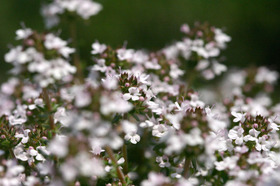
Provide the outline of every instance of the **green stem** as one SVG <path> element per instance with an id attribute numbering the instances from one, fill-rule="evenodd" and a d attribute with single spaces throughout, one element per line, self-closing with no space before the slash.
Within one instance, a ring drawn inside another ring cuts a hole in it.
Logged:
<path id="1" fill-rule="evenodd" d="M 128 172 L 128 161 L 127 150 L 127 146 L 124 144 L 122 148 L 122 150 L 123 156 L 125 160 L 124 165 L 124 174 L 127 174 Z"/>
<path id="2" fill-rule="evenodd" d="M 183 177 L 188 178 L 189 174 L 189 172 L 191 160 L 186 157 L 185 156 L 185 160 L 183 173 Z"/>
<path id="3" fill-rule="evenodd" d="M 9 152 L 12 157 L 12 158 L 16 159 L 15 155 L 14 154 L 12 149 L 9 149 Z"/>
<path id="4" fill-rule="evenodd" d="M 72 19 L 74 20 L 70 20 L 70 25 L 69 23 L 70 31 L 70 36 L 72 40 L 72 45 L 75 50 L 76 50 L 73 55 L 73 60 L 74 66 L 75 66 L 77 70 L 76 75 L 76 77 L 82 84 L 83 80 L 83 73 L 80 58 L 78 47 L 77 36 L 77 28 L 75 20 L 75 18 Z"/>
<path id="5" fill-rule="evenodd" d="M 113 164 L 116 168 L 118 177 L 123 185 L 126 185 L 125 177 L 124 174 L 118 165 L 117 161 L 115 157 L 112 149 L 108 146 L 107 147 L 106 145 L 105 150 L 109 156 L 113 163 Z"/>
<path id="6" fill-rule="evenodd" d="M 51 103 L 49 97 L 47 88 L 43 88 L 43 97 L 45 101 L 48 113 L 49 124 L 51 131 L 52 129 L 52 133 L 54 136 L 54 131 L 55 127 L 54 120 L 53 116 L 51 112 L 52 112 L 52 108 Z"/>

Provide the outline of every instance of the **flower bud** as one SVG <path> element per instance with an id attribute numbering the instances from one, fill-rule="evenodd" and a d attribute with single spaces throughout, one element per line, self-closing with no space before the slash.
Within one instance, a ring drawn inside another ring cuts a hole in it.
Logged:
<path id="1" fill-rule="evenodd" d="M 139 101 L 144 101 L 145 99 L 142 95 L 139 99 Z"/>
<path id="2" fill-rule="evenodd" d="M 253 126 L 253 128 L 258 128 L 258 124 L 256 123 L 254 123 Z"/>

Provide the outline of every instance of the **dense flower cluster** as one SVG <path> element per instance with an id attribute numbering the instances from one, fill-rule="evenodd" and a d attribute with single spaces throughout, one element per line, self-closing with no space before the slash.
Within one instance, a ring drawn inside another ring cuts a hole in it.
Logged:
<path id="1" fill-rule="evenodd" d="M 206 81 L 211 84 L 210 80 L 226 71 L 227 67 L 218 60 L 221 53 L 231 39 L 223 31 L 208 24 L 196 24 L 191 28 L 185 24 L 180 29 L 185 35 L 182 40 L 155 52 L 130 49 L 124 47 L 115 49 L 97 41 L 92 44 L 91 52 L 93 61 L 85 77 L 80 77 L 76 70 L 82 66 L 71 66 L 72 56 L 78 50 L 68 47 L 68 43 L 52 33 L 40 34 L 28 28 L 16 30 L 16 39 L 21 41 L 21 45 L 12 48 L 5 56 L 5 62 L 13 64 L 12 77 L 0 87 L 0 162 L 0 186 L 23 185 L 29 186 L 42 185 L 136 185 L 149 186 L 172 185 L 179 186 L 212 185 L 280 185 L 278 176 L 280 169 L 280 152 L 279 124 L 280 104 L 275 104 L 271 97 L 278 78 L 278 73 L 263 67 L 229 71 L 220 83 L 215 83 L 215 90 L 208 90 L 195 82 Z M 86 20 L 100 10 L 102 6 L 89 0 L 56 0 L 43 8 L 43 13 L 49 21 L 49 26 L 57 22 L 58 16 L 73 11 Z M 208 94 L 205 99 L 199 92 Z"/>

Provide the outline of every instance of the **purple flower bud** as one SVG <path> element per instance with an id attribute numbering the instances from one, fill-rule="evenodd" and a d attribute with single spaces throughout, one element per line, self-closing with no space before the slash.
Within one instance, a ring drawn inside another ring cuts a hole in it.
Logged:
<path id="1" fill-rule="evenodd" d="M 145 99 L 142 95 L 139 99 L 139 101 L 144 101 Z"/>
<path id="2" fill-rule="evenodd" d="M 56 98 L 51 98 L 51 102 L 56 103 L 57 102 Z"/>
<path id="3" fill-rule="evenodd" d="M 203 32 L 202 31 L 198 31 L 197 34 L 197 36 L 202 37 L 203 36 Z"/>
<path id="4" fill-rule="evenodd" d="M 30 116 L 32 115 L 32 112 L 31 111 L 27 111 L 27 115 Z"/>
<path id="5" fill-rule="evenodd" d="M 30 98 L 26 101 L 30 104 L 31 104 L 33 100 Z"/>
<path id="6" fill-rule="evenodd" d="M 197 127 L 198 126 L 198 122 L 195 120 L 191 121 L 192 128 L 193 127 Z"/>
<path id="7" fill-rule="evenodd" d="M 167 75 L 166 77 L 165 75 L 164 80 L 166 82 L 170 81 L 170 79 Z"/>
<path id="8" fill-rule="evenodd" d="M 256 123 L 254 123 L 253 126 L 253 128 L 258 128 L 258 124 Z"/>
<path id="9" fill-rule="evenodd" d="M 34 45 L 34 41 L 31 39 L 29 39 L 25 41 L 26 43 L 26 45 L 33 46 Z"/>
<path id="10" fill-rule="evenodd" d="M 168 96 L 164 96 L 162 99 L 165 101 L 169 100 L 168 99 Z"/>
<path id="11" fill-rule="evenodd" d="M 7 137 L 5 135 L 1 135 L 1 139 L 5 139 Z"/>
<path id="12" fill-rule="evenodd" d="M 129 87 L 131 85 L 129 83 L 125 83 L 125 87 Z"/>

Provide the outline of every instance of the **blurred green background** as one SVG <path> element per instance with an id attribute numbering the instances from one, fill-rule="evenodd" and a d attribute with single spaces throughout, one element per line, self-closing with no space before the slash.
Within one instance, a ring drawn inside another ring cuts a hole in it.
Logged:
<path id="1" fill-rule="evenodd" d="M 122 46 L 126 40 L 129 48 L 156 50 L 161 48 L 181 38 L 180 25 L 184 23 L 192 24 L 196 21 L 204 22 L 206 21 L 218 27 L 224 28 L 233 40 L 229 45 L 227 50 L 223 53 L 226 58 L 226 64 L 230 66 L 249 66 L 250 64 L 265 65 L 278 70 L 280 69 L 280 39 L 279 35 L 280 31 L 280 0 L 188 0 L 98 0 L 103 5 L 103 9 L 98 15 L 93 17 L 87 22 L 78 21 L 78 32 L 79 44 L 81 48 L 81 58 L 88 61 L 87 63 L 92 63 L 88 57 L 90 57 L 91 43 L 97 40 L 115 47 Z M 44 1 L 42 0 L 1 0 L 0 5 L 0 23 L 1 27 L 0 32 L 0 82 L 8 78 L 7 71 L 11 66 L 4 62 L 4 55 L 8 50 L 8 46 L 18 44 L 15 40 L 15 30 L 20 29 L 20 23 L 24 22 L 26 26 L 40 31 L 44 31 L 43 19 L 40 15 L 40 8 Z M 69 38 L 67 29 L 67 25 L 64 24 L 61 29 L 57 28 L 53 31 L 61 32 L 61 36 L 65 39 Z"/>

